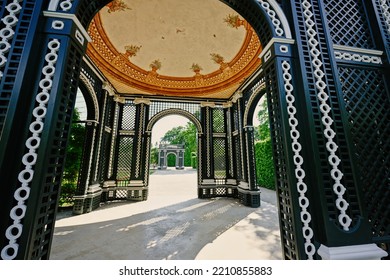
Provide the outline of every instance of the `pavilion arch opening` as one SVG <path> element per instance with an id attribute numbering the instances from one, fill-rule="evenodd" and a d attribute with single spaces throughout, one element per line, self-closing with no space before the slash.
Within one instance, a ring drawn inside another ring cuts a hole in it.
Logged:
<path id="1" fill-rule="evenodd" d="M 73 114 L 69 137 L 66 154 L 66 160 L 65 160 L 63 176 L 61 182 L 61 190 L 59 204 L 60 209 L 64 209 L 73 206 L 73 199 L 76 194 L 79 180 L 83 176 L 81 170 L 83 155 L 91 144 L 86 141 L 86 128 L 88 109 L 87 105 L 85 101 L 84 95 L 89 94 L 79 88 L 77 92 L 75 107 Z M 88 111 L 91 111 L 90 107 Z"/>
<path id="2" fill-rule="evenodd" d="M 159 174 L 166 174 L 160 171 L 169 169 L 169 157 L 174 157 L 175 161 L 171 163 L 175 166 L 172 168 L 179 171 L 174 174 L 186 173 L 191 183 L 194 187 L 192 191 L 197 192 L 197 188 L 201 183 L 201 174 L 197 165 L 200 150 L 199 143 L 200 139 L 203 134 L 203 129 L 200 120 L 200 105 L 196 103 L 191 104 L 182 103 L 181 105 L 170 102 L 162 103 L 151 104 L 151 109 L 160 107 L 159 111 L 152 115 L 146 127 L 147 135 L 151 134 L 152 143 L 151 148 L 148 152 L 150 158 L 152 158 L 152 150 L 155 154 L 155 164 L 154 166 Z M 159 139 L 153 136 L 153 132 L 160 136 Z M 154 165 L 149 163 L 149 170 Z M 149 183 L 149 177 L 145 180 Z M 177 184 L 177 182 L 170 182 L 173 184 Z M 181 107 L 186 109 L 179 109 Z"/>
<path id="3" fill-rule="evenodd" d="M 168 183 L 161 187 L 166 188 L 167 194 L 171 188 L 173 193 L 178 188 L 185 189 L 196 198 L 197 194 L 199 172 L 196 164 L 198 155 L 198 135 L 201 128 L 199 121 L 195 116 L 190 113 L 183 110 L 175 109 L 176 110 L 168 109 L 161 112 L 151 119 L 147 129 L 151 134 L 152 143 L 150 151 L 149 177 L 148 179 L 150 196 L 153 196 L 154 190 L 152 189 L 160 188 L 159 182 L 152 181 L 157 174 Z M 175 196 L 172 192 L 170 195 Z M 187 178 L 185 182 L 184 176 Z"/>

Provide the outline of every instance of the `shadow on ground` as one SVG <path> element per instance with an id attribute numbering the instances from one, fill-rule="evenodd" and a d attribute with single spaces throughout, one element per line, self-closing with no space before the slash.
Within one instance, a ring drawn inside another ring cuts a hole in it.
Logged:
<path id="1" fill-rule="evenodd" d="M 56 228 L 52 251 L 52 259 L 153 259 L 157 260 L 166 259 L 194 259 L 202 248 L 251 213 L 256 209 L 244 207 L 234 200 L 221 199 L 204 201 L 204 200 L 194 199 L 149 212 L 133 215 L 126 218 L 97 223 Z"/>
<path id="2" fill-rule="evenodd" d="M 60 213 L 57 220 L 59 223 L 55 230 L 50 259 L 71 260 L 109 260 L 153 260 L 174 259 L 183 260 L 206 259 L 280 259 L 281 253 L 278 220 L 275 206 L 265 201 L 260 208 L 251 208 L 243 206 L 235 199 L 222 198 L 203 200 L 192 198 L 178 203 L 154 208 L 152 204 L 157 204 L 158 200 L 141 202 L 117 202 L 108 204 L 90 213 L 73 217 L 67 212 Z M 256 251 L 263 251 L 267 253 L 262 255 Z M 248 251 L 252 251 L 252 255 L 248 255 Z"/>

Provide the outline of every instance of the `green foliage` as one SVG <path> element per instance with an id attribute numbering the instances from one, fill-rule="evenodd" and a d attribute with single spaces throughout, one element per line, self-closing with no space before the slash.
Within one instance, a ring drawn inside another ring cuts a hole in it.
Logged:
<path id="1" fill-rule="evenodd" d="M 73 182 L 77 181 L 79 169 L 80 169 L 81 156 L 83 149 L 85 131 L 85 127 L 79 123 L 75 123 L 80 120 L 80 115 L 76 108 L 73 117 L 69 139 L 66 154 L 66 159 L 63 180 L 69 182 Z"/>
<path id="2" fill-rule="evenodd" d="M 260 107 L 257 117 L 259 122 L 259 125 L 255 131 L 255 141 L 261 141 L 270 138 L 269 116 L 268 113 L 267 104 L 267 100 L 264 98 L 265 99 L 261 99 L 259 107 Z"/>
<path id="3" fill-rule="evenodd" d="M 197 131 L 196 126 L 192 122 L 188 122 L 185 127 L 181 126 L 173 128 L 166 133 L 161 140 L 168 143 L 173 144 L 184 144 L 185 146 L 184 162 L 184 166 L 193 166 L 192 159 L 192 153 L 197 151 L 197 139 L 196 135 Z M 169 161 L 168 159 L 168 167 L 169 165 Z"/>
<path id="4" fill-rule="evenodd" d="M 256 163 L 257 183 L 262 187 L 270 189 L 275 190 L 274 165 L 272 153 L 272 146 L 270 134 L 269 119 L 268 114 L 267 103 L 267 99 L 262 99 L 260 105 L 260 109 L 258 115 L 259 125 L 255 131 L 255 151 Z"/>
<path id="5" fill-rule="evenodd" d="M 191 155 L 191 167 L 195 169 L 197 168 L 198 164 L 197 154 L 196 152 L 192 152 Z"/>
<path id="6" fill-rule="evenodd" d="M 150 162 L 153 166 L 154 164 L 157 165 L 158 163 L 158 149 L 157 147 L 153 147 L 152 149 L 151 147 L 151 157 Z"/>
<path id="7" fill-rule="evenodd" d="M 59 203 L 60 206 L 63 206 L 71 204 L 72 198 L 75 192 L 77 187 L 77 183 L 83 149 L 84 140 L 85 132 L 85 127 L 81 124 L 76 122 L 80 120 L 80 115 L 76 108 L 73 115 L 73 116 L 69 139 L 66 151 L 66 158 L 63 176 L 61 184 L 61 191 Z"/>
<path id="8" fill-rule="evenodd" d="M 271 139 L 269 139 L 258 142 L 255 145 L 256 163 L 257 183 L 262 187 L 270 189 L 275 190 L 274 166 L 272 154 L 272 150 Z"/>
<path id="9" fill-rule="evenodd" d="M 173 154 L 169 154 L 167 157 L 167 166 L 170 167 L 175 167 L 176 165 L 176 156 Z"/>
<path id="10" fill-rule="evenodd" d="M 164 142 L 166 142 L 172 144 L 180 144 L 184 143 L 184 132 L 185 128 L 182 126 L 177 126 L 179 127 L 175 127 L 165 133 L 161 140 Z"/>
<path id="11" fill-rule="evenodd" d="M 75 193 L 76 189 L 76 184 L 74 183 L 62 183 L 61 190 L 61 192 L 59 202 L 59 206 L 71 206 L 73 203 L 73 197 Z"/>

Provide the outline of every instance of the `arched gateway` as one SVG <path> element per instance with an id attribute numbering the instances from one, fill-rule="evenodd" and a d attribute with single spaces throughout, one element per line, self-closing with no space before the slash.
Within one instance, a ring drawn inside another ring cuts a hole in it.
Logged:
<path id="1" fill-rule="evenodd" d="M 184 169 L 184 155 L 185 149 L 184 144 L 160 144 L 158 148 L 158 169 L 167 169 L 168 165 L 168 156 L 170 155 L 174 155 L 175 157 L 175 168 L 178 169 Z"/>
<path id="2" fill-rule="evenodd" d="M 189 100 L 185 90 L 176 90 L 175 85 L 187 83 L 186 89 L 218 88 L 211 80 L 230 76 L 236 65 L 227 63 L 217 53 L 212 56 L 221 68 L 212 75 L 201 75 L 199 65 L 193 64 L 194 77 L 173 80 L 158 73 L 161 61 L 153 61 L 150 72 L 128 65 L 141 46 L 127 45 L 125 53 L 116 53 L 105 44 L 88 50 L 88 58 L 84 57 L 89 41 L 100 42 L 96 27 L 104 16 L 93 19 L 96 13 L 104 8 L 109 13 L 128 10 L 123 1 L 91 0 L 9 0 L 0 2 L 0 136 L 0 247 L 2 259 L 45 259 L 49 257 L 69 129 L 79 81 L 90 91 L 94 90 L 99 104 L 99 119 L 90 123 L 86 138 L 94 147 L 85 150 L 78 189 L 76 212 L 82 213 L 92 210 L 101 199 L 147 199 L 150 134 L 147 127 L 153 116 L 164 110 L 176 108 L 188 111 L 198 120 L 202 130 L 198 137 L 199 173 L 199 197 L 234 196 L 248 206 L 259 206 L 260 200 L 254 163 L 252 115 L 258 99 L 265 93 L 268 99 L 283 252 L 286 259 L 379 259 L 388 255 L 390 243 L 389 141 L 390 129 L 389 64 L 390 48 L 389 1 L 333 0 L 278 1 L 272 0 L 222 0 L 246 20 L 229 15 L 227 22 L 235 27 L 252 27 L 255 32 L 248 39 L 245 49 L 259 50 L 260 61 L 246 64 L 245 75 L 226 81 L 238 87 L 227 95 L 216 96 L 199 94 Z M 142 85 L 137 82 L 137 74 L 155 88 L 147 94 L 121 94 L 129 89 L 109 78 L 118 77 L 128 79 L 126 85 L 135 87 L 142 93 Z M 97 50 L 104 50 L 115 72 L 109 72 L 95 55 Z M 187 32 L 178 26 L 175 34 Z M 255 39 L 256 32 L 259 40 L 257 49 Z"/>

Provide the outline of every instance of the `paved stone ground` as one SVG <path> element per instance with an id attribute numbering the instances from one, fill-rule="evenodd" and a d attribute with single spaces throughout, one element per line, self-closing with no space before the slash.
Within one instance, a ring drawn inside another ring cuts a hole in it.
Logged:
<path id="1" fill-rule="evenodd" d="M 251 208 L 243 206 L 233 199 L 223 198 L 201 200 L 197 198 L 197 175 L 195 170 L 168 171 L 156 171 L 150 178 L 149 200 L 141 202 L 109 202 L 93 212 L 81 215 L 72 215 L 70 211 L 59 213 L 56 224 L 50 259 L 65 260 L 104 260 L 108 259 L 117 260 L 162 260 L 166 259 L 187 260 L 241 260 L 282 259 L 278 218 L 275 193 L 268 190 L 262 190 L 262 204 L 260 208 Z"/>

